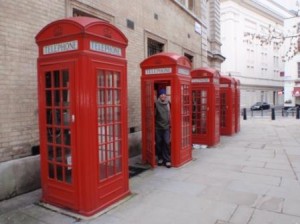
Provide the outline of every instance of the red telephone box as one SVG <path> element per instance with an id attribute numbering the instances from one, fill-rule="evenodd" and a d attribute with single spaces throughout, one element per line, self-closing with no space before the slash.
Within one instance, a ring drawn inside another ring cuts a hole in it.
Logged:
<path id="1" fill-rule="evenodd" d="M 220 134 L 223 135 L 231 135 L 235 133 L 235 108 L 236 110 L 235 103 L 235 87 L 233 78 L 226 76 L 221 75 L 220 80 Z"/>
<path id="2" fill-rule="evenodd" d="M 214 69 L 210 68 L 199 68 L 191 71 L 192 93 L 192 144 L 202 144 L 212 146 L 220 142 L 220 89 L 220 75 L 218 71 Z"/>
<path id="3" fill-rule="evenodd" d="M 235 107 L 236 105 L 235 113 L 236 117 L 235 115 L 235 131 L 237 134 L 240 130 L 240 83 L 239 79 L 234 78 L 235 84 Z"/>
<path id="4" fill-rule="evenodd" d="M 142 70 L 141 83 L 141 94 L 142 116 L 142 157 L 143 161 L 149 163 L 152 167 L 156 167 L 155 138 L 155 126 L 154 105 L 157 98 L 157 93 L 160 88 L 166 88 L 169 99 L 171 103 L 170 115 L 171 119 L 171 151 L 171 162 L 173 167 L 178 167 L 191 160 L 192 156 L 191 131 L 191 83 L 190 72 L 191 64 L 187 58 L 173 53 L 159 53 L 144 60 L 140 65 Z"/>
<path id="5" fill-rule="evenodd" d="M 38 70 L 39 120 L 41 159 L 41 169 L 42 201 L 50 204 L 69 209 L 83 215 L 89 216 L 103 209 L 129 194 L 128 179 L 128 157 L 127 152 L 128 148 L 127 111 L 127 80 L 125 50 L 128 42 L 126 37 L 117 28 L 110 24 L 93 18 L 83 17 L 76 17 L 59 20 L 51 23 L 44 27 L 36 36 L 36 41 L 39 47 Z"/>

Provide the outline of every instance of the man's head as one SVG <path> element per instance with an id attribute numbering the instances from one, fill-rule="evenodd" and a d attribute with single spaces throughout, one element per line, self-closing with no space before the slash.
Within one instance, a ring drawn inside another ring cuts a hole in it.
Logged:
<path id="1" fill-rule="evenodd" d="M 163 101 L 166 100 L 166 90 L 164 89 L 160 89 L 158 93 L 159 98 Z"/>

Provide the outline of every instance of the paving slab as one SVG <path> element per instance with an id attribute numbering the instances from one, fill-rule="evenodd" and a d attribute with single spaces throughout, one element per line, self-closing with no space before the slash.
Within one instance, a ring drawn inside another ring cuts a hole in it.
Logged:
<path id="1" fill-rule="evenodd" d="M 241 131 L 233 136 L 221 136 L 221 143 L 213 147 L 193 150 L 193 160 L 181 167 L 168 169 L 164 167 L 159 167 L 145 171 L 129 179 L 131 196 L 122 202 L 110 207 L 96 215 L 89 218 L 83 218 L 60 209 L 50 209 L 43 206 L 39 203 L 41 190 L 32 192 L 0 202 L 0 224 L 50 224 L 54 223 L 65 224 L 73 223 L 94 224 L 98 223 L 121 224 L 238 224 L 300 224 L 300 140 L 299 136 L 300 120 L 291 117 L 274 120 L 258 117 L 254 117 L 247 120 L 241 120 Z M 130 158 L 130 163 L 141 164 L 141 157 Z"/>

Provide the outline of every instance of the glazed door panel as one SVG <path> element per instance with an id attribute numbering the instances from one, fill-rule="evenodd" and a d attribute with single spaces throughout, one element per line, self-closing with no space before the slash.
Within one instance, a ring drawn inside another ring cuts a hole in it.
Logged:
<path id="1" fill-rule="evenodd" d="M 74 182 L 76 182 L 73 168 L 74 162 L 74 154 L 75 150 L 74 137 L 75 130 L 74 125 L 75 120 L 74 107 L 74 99 L 73 95 L 74 85 L 74 63 L 59 63 L 61 64 L 50 66 L 43 66 L 40 75 L 40 111 L 41 139 L 42 182 L 42 185 L 49 199 L 55 199 L 55 203 L 59 203 L 68 204 L 72 207 L 77 207 L 74 195 L 76 190 Z"/>
<path id="2" fill-rule="evenodd" d="M 193 127 L 193 134 L 201 136 L 201 138 L 206 136 L 208 132 L 208 89 L 202 87 L 196 90 L 193 90 L 192 95 L 193 93 L 193 108 L 192 115 L 193 121 L 192 119 Z"/>
<path id="3" fill-rule="evenodd" d="M 96 170 L 98 181 L 98 191 L 99 205 L 109 202 L 119 195 L 127 191 L 128 183 L 128 173 L 127 140 L 128 136 L 127 131 L 127 105 L 126 78 L 124 74 L 124 66 L 118 64 L 113 66 L 105 63 L 93 63 L 93 71 L 95 75 L 96 87 L 95 95 L 96 99 L 96 121 L 97 135 L 96 146 L 98 159 L 97 160 L 97 172 Z"/>
<path id="4" fill-rule="evenodd" d="M 142 144 L 145 146 L 144 153 L 144 160 L 150 164 L 153 168 L 155 165 L 155 155 L 156 157 L 155 148 L 155 125 L 154 116 L 155 118 L 154 111 L 154 84 L 152 80 L 149 80 L 145 81 L 145 87 L 143 101 L 144 99 L 144 111 L 143 115 L 144 123 L 143 140 L 145 144 Z"/>
<path id="5" fill-rule="evenodd" d="M 123 158 L 122 153 L 123 137 L 121 131 L 123 127 L 123 123 L 121 117 L 121 96 L 122 92 L 120 84 L 121 82 L 121 73 L 118 71 L 107 70 L 101 69 L 97 69 L 97 103 L 98 145 L 99 169 L 99 180 L 102 181 L 106 179 L 114 176 L 118 174 L 122 173 L 122 160 Z"/>

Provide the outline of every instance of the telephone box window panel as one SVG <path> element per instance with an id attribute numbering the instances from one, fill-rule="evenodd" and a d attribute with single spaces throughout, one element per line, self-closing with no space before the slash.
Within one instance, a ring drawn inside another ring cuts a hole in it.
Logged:
<path id="1" fill-rule="evenodd" d="M 72 184 L 72 150 L 70 144 L 71 138 L 69 124 L 69 90 L 68 86 L 69 78 L 69 73 L 67 69 L 60 70 L 46 71 L 44 76 L 45 78 L 45 96 L 46 108 L 45 106 L 46 114 L 46 125 L 48 157 L 48 176 L 49 178 L 64 182 L 68 184 Z"/>

